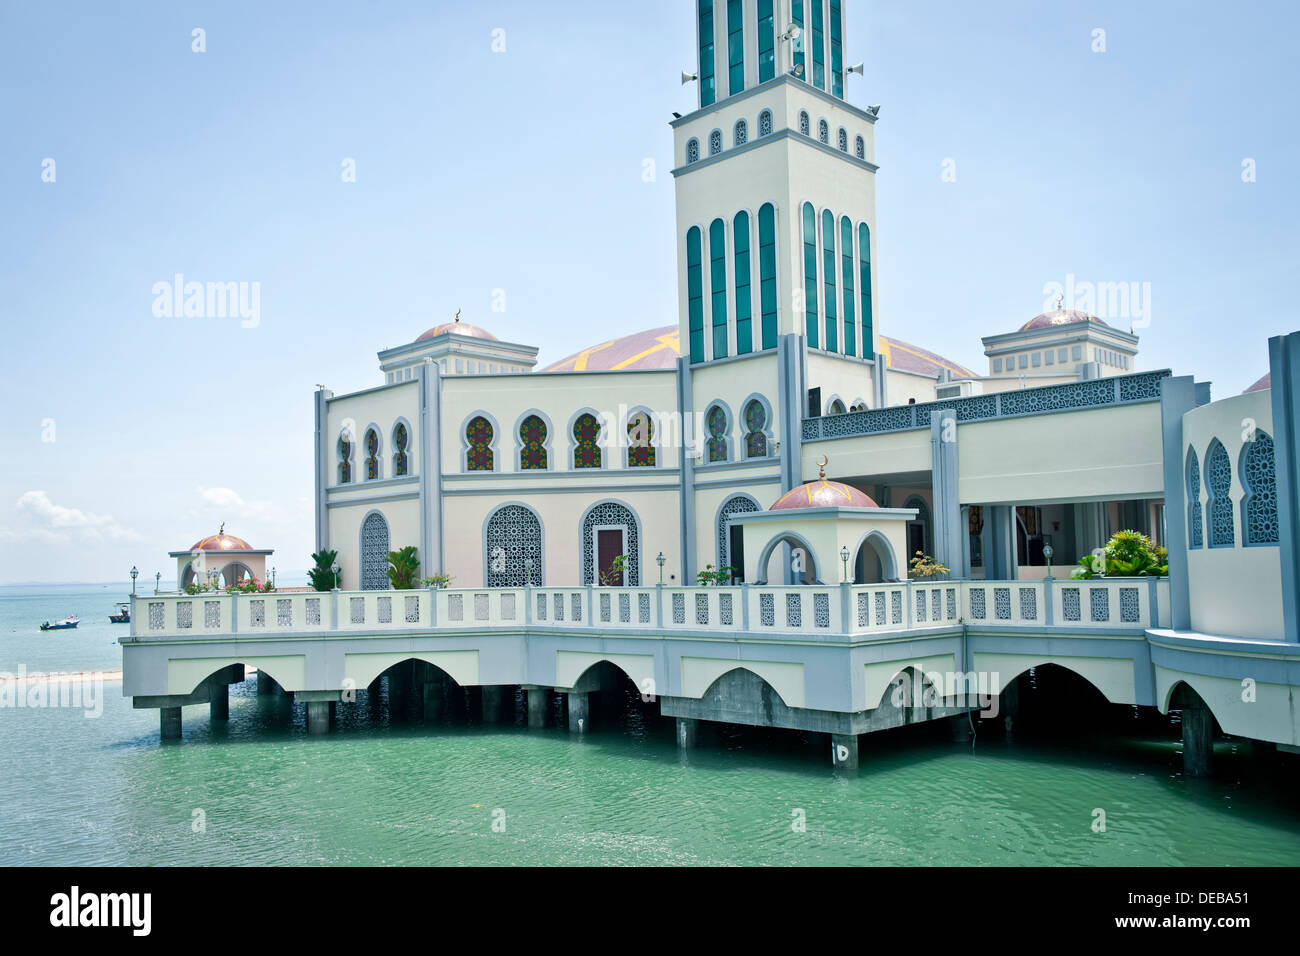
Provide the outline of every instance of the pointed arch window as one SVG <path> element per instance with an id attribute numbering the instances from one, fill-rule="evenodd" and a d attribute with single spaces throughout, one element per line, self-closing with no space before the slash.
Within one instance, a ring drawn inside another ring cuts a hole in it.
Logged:
<path id="1" fill-rule="evenodd" d="M 724 409 L 719 405 L 712 405 L 706 415 L 708 457 L 709 462 L 726 462 L 729 458 L 728 425 L 728 417 Z"/>
<path id="2" fill-rule="evenodd" d="M 377 480 L 380 476 L 379 445 L 379 436 L 376 429 L 370 427 L 365 434 L 365 443 L 366 457 L 365 461 L 366 471 L 366 480 L 370 481 Z"/>
<path id="3" fill-rule="evenodd" d="M 484 553 L 487 567 L 485 578 L 487 587 L 505 587 L 542 586 L 544 561 L 542 526 L 537 514 L 523 505 L 509 504 L 498 507 L 491 515 L 485 527 Z"/>
<path id="4" fill-rule="evenodd" d="M 748 139 L 748 128 L 746 120 L 740 119 L 735 124 L 733 130 L 733 146 L 741 146 L 747 143 Z"/>
<path id="5" fill-rule="evenodd" d="M 627 467 L 656 467 L 656 449 L 654 445 L 654 427 L 652 417 L 644 411 L 637 411 L 630 416 L 627 425 L 628 440 L 627 459 Z"/>
<path id="6" fill-rule="evenodd" d="M 857 337 L 856 330 L 855 271 L 853 227 L 850 220 L 847 216 L 840 219 L 841 265 L 843 286 L 844 330 L 844 354 L 854 357 L 857 353 L 856 345 Z"/>
<path id="7" fill-rule="evenodd" d="M 465 437 L 467 445 L 466 471 L 493 471 L 495 463 L 492 445 L 494 438 L 494 430 L 490 422 L 483 416 L 475 416 L 466 427 Z"/>
<path id="8" fill-rule="evenodd" d="M 1278 516 L 1274 441 L 1267 433 L 1256 429 L 1254 440 L 1246 443 L 1240 455 L 1240 479 L 1245 492 L 1241 505 L 1242 515 L 1243 543 L 1247 546 L 1279 544 L 1279 520 Z"/>
<path id="9" fill-rule="evenodd" d="M 1200 549 L 1203 545 L 1203 522 L 1200 498 L 1201 492 L 1201 480 L 1199 460 L 1194 449 L 1189 448 L 1186 467 L 1186 492 L 1187 496 L 1189 549 Z"/>
<path id="10" fill-rule="evenodd" d="M 734 217 L 733 226 L 735 300 L 737 354 L 750 353 L 753 349 L 750 226 L 749 212 L 741 211 Z"/>
<path id="11" fill-rule="evenodd" d="M 873 321 L 872 307 L 870 233 L 867 224 L 861 223 L 858 230 L 859 291 L 861 308 L 860 320 L 862 333 L 861 344 L 861 353 L 864 358 L 874 358 L 872 325 Z"/>
<path id="12" fill-rule="evenodd" d="M 394 427 L 393 438 L 394 453 L 393 458 L 393 467 L 395 477 L 405 476 L 409 474 L 409 431 L 405 423 L 399 423 Z"/>
<path id="13" fill-rule="evenodd" d="M 767 411 L 763 403 L 757 399 L 753 399 L 745 406 L 744 417 L 746 431 L 745 442 L 746 458 L 767 458 L 768 450 L 767 436 L 765 431 L 767 423 Z"/>
<path id="14" fill-rule="evenodd" d="M 762 206 L 759 211 L 759 241 L 760 299 L 762 338 L 762 349 L 776 348 L 778 333 L 777 309 L 775 211 L 771 202 Z"/>
<path id="15" fill-rule="evenodd" d="M 842 400 L 836 398 L 831 401 L 827 414 L 832 415 L 842 415 L 846 413 L 846 409 Z"/>
<path id="16" fill-rule="evenodd" d="M 546 470 L 548 466 L 548 457 L 546 445 L 547 435 L 547 425 L 538 415 L 530 415 L 521 422 L 519 430 L 520 450 L 520 470 Z"/>
<path id="17" fill-rule="evenodd" d="M 710 133 L 709 140 L 709 152 L 710 156 L 716 155 L 722 152 L 723 146 L 722 137 L 722 133 L 720 129 L 715 129 Z"/>
<path id="18" fill-rule="evenodd" d="M 711 309 L 712 313 L 712 358 L 716 359 L 725 357 L 729 354 L 728 347 L 727 279 L 726 274 L 726 230 L 724 221 L 719 218 L 712 222 L 709 233 Z"/>
<path id="19" fill-rule="evenodd" d="M 764 110 L 759 114 L 758 137 L 770 136 L 773 132 L 773 120 L 771 110 Z"/>
<path id="20" fill-rule="evenodd" d="M 390 587 L 387 556 L 390 549 L 390 537 L 389 526 L 383 514 L 375 510 L 366 516 L 362 524 L 360 539 L 360 586 L 362 590 L 384 590 Z"/>
<path id="21" fill-rule="evenodd" d="M 819 340 L 818 319 L 817 246 L 816 228 L 817 224 L 815 209 L 811 203 L 805 203 L 803 209 L 804 282 L 806 331 L 807 342 L 810 347 L 818 347 Z"/>
<path id="22" fill-rule="evenodd" d="M 352 433 L 345 429 L 340 436 L 337 447 L 337 452 L 339 461 L 338 468 L 339 484 L 351 483 L 353 479 L 352 472 L 352 462 L 354 451 Z"/>
<path id="23" fill-rule="evenodd" d="M 688 142 L 686 148 L 686 162 L 688 165 L 700 161 L 700 141 L 696 138 L 691 138 Z"/>
<path id="24" fill-rule="evenodd" d="M 1205 470 L 1205 479 L 1208 498 L 1207 509 L 1209 544 L 1211 548 L 1235 546 L 1234 516 L 1230 494 L 1232 469 L 1229 457 L 1223 445 L 1216 439 L 1211 442 L 1207 455 Z"/>
<path id="25" fill-rule="evenodd" d="M 823 266 L 825 329 L 825 348 L 832 352 L 838 352 L 838 309 L 836 243 L 836 222 L 833 212 L 825 210 L 822 216 Z"/>
<path id="26" fill-rule="evenodd" d="M 599 443 L 600 423 L 593 414 L 585 413 L 574 422 L 573 431 L 574 440 L 573 465 L 574 469 L 602 468 L 602 450 Z"/>

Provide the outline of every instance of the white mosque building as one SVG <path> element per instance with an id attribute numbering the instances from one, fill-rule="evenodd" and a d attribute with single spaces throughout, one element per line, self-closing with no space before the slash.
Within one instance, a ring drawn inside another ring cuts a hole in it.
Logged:
<path id="1" fill-rule="evenodd" d="M 1138 337 L 1064 304 L 983 338 L 988 367 L 980 373 L 882 333 L 891 323 L 877 308 L 874 136 L 880 107 L 858 108 L 845 99 L 845 0 L 697 0 L 699 108 L 673 122 L 679 314 L 644 332 L 633 329 L 538 370 L 536 345 L 506 342 L 457 315 L 380 354 L 376 386 L 353 394 L 315 393 L 315 535 L 318 549 L 337 551 L 342 585 L 332 592 L 142 596 L 123 647 L 123 693 L 160 712 L 163 737 L 179 737 L 182 706 L 211 700 L 213 718 L 225 719 L 227 686 L 252 666 L 306 703 L 309 729 L 322 733 L 351 688 L 422 683 L 427 705 L 449 680 L 478 697 L 487 720 L 511 687 L 527 689 L 529 722 L 545 720 L 547 693 L 566 696 L 571 727 L 582 729 L 588 692 L 599 692 L 612 669 L 650 693 L 688 746 L 699 719 L 827 732 L 837 766 L 856 763 L 858 733 L 947 716 L 966 726 L 973 698 L 948 686 L 934 705 L 898 705 L 887 691 L 911 674 L 981 674 L 995 696 L 1035 668 L 1053 664 L 1088 682 L 1111 703 L 1181 710 L 1188 769 L 1208 767 L 1212 727 L 1300 753 L 1300 454 L 1300 332 L 1269 340 L 1268 374 L 1247 393 L 1211 402 L 1209 385 L 1162 369 L 1138 370 Z M 1069 579 L 1070 567 L 1121 529 L 1143 531 L 1168 548 L 1168 577 Z M 450 575 L 450 588 L 389 591 L 386 554 L 415 546 L 424 576 Z M 909 559 L 922 551 L 949 569 L 940 579 L 909 577 Z M 697 587 L 700 573 L 725 568 L 722 582 Z"/>

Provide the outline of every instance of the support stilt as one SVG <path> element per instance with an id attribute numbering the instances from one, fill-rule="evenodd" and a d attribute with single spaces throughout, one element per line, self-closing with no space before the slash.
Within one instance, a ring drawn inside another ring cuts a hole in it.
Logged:
<path id="1" fill-rule="evenodd" d="M 831 734 L 832 765 L 835 769 L 848 770 L 854 770 L 858 768 L 858 736 L 850 734 Z"/>
<path id="2" fill-rule="evenodd" d="M 502 711 L 502 705 L 504 696 L 502 686 L 482 686 L 481 691 L 481 712 L 483 723 L 494 724 L 500 722 Z"/>
<path id="3" fill-rule="evenodd" d="M 180 706 L 160 708 L 160 736 L 162 740 L 180 740 L 182 735 L 182 710 Z"/>
<path id="4" fill-rule="evenodd" d="M 1182 710 L 1182 726 L 1184 775 L 1188 777 L 1200 777 L 1209 776 L 1211 772 L 1213 751 L 1213 718 L 1207 706 L 1198 698 L 1194 698 Z"/>
<path id="5" fill-rule="evenodd" d="M 693 749 L 697 746 L 698 726 L 698 720 L 691 718 L 685 718 L 677 717 L 676 722 L 676 734 L 677 746 L 679 750 L 688 750 Z"/>
<path id="6" fill-rule="evenodd" d="M 590 723 L 589 716 L 589 703 L 588 692 L 570 692 L 566 694 L 567 700 L 568 726 L 571 733 L 582 733 L 589 728 Z"/>
<path id="7" fill-rule="evenodd" d="M 307 727 L 309 734 L 315 735 L 328 733 L 330 725 L 330 701 L 307 701 Z"/>
<path id="8" fill-rule="evenodd" d="M 224 683 L 213 683 L 210 688 L 210 719 L 224 721 L 229 719 L 229 694 L 228 685 Z"/>
<path id="9" fill-rule="evenodd" d="M 546 726 L 546 714 L 548 698 L 548 691 L 544 688 L 532 688 L 527 690 L 527 702 L 528 724 L 529 728 L 541 728 Z"/>

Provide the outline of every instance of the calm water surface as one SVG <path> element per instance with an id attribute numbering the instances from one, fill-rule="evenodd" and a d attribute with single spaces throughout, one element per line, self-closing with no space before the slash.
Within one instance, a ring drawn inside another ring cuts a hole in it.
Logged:
<path id="1" fill-rule="evenodd" d="M 0 864 L 1018 864 L 1293 865 L 1300 863 L 1300 800 L 1293 782 L 1249 757 L 1249 744 L 1221 743 L 1222 778 L 1206 782 L 1181 778 L 1173 735 L 1078 738 L 1048 746 L 978 737 L 973 750 L 924 727 L 862 739 L 862 768 L 856 776 L 834 776 L 821 737 L 791 733 L 716 731 L 684 762 L 675 751 L 670 724 L 630 713 L 578 741 L 561 731 L 422 724 L 389 718 L 386 694 L 360 694 L 357 704 L 343 705 L 329 737 L 307 737 L 303 705 L 257 697 L 251 680 L 231 688 L 230 724 L 209 725 L 206 706 L 186 707 L 183 742 L 161 746 L 156 711 L 137 711 L 108 683 L 103 716 L 88 720 L 80 710 L 0 708 Z M 120 668 L 120 653 L 106 615 L 117 596 L 83 591 L 0 589 L 0 670 Z M 29 633 L 27 627 L 75 611 L 86 621 L 68 638 Z M 1107 832 L 1092 833 L 1093 809 L 1106 810 Z M 792 830 L 793 811 L 804 811 L 807 832 Z M 195 810 L 202 810 L 207 829 L 194 832 Z"/>

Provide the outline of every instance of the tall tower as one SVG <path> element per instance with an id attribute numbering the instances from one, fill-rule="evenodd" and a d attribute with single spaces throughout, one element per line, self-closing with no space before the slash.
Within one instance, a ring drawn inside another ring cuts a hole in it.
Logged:
<path id="1" fill-rule="evenodd" d="M 875 382 L 876 318 L 874 306 L 875 175 L 873 133 L 877 110 L 856 108 L 845 100 L 845 0 L 696 0 L 699 108 L 672 123 L 674 133 L 680 316 L 683 350 L 694 367 L 732 356 L 775 348 L 779 335 L 803 335 L 809 356 L 809 384 L 815 386 L 820 373 Z M 876 385 L 867 384 L 863 398 L 875 406 Z"/>

